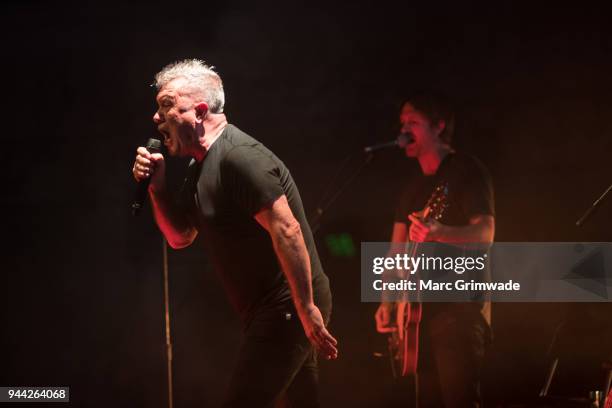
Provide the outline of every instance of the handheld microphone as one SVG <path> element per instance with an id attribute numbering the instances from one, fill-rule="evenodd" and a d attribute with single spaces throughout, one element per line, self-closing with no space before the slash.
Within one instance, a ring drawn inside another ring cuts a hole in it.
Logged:
<path id="1" fill-rule="evenodd" d="M 151 180 L 151 175 L 145 179 L 140 181 L 137 186 L 134 201 L 131 207 L 133 216 L 137 216 L 142 208 L 146 199 L 147 195 L 148 187 Z M 161 149 L 161 141 L 157 139 L 151 138 L 147 140 L 146 149 L 151 153 L 159 153 Z"/>
<path id="2" fill-rule="evenodd" d="M 413 136 L 410 132 L 406 132 L 398 135 L 398 136 L 395 140 L 387 142 L 375 144 L 370 146 L 368 146 L 363 149 L 364 153 L 368 154 L 383 149 L 391 147 L 395 147 L 404 148 L 413 141 Z"/>

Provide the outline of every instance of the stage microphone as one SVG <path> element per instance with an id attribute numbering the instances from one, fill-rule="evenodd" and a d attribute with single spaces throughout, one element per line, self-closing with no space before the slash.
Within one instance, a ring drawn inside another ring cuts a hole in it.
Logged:
<path id="1" fill-rule="evenodd" d="M 413 141 L 413 136 L 410 132 L 402 133 L 393 141 L 371 145 L 364 148 L 363 151 L 367 154 L 372 153 L 379 150 L 384 149 L 391 147 L 395 147 L 404 148 Z"/>
<path id="2" fill-rule="evenodd" d="M 139 214 L 143 206 L 147 196 L 148 189 L 149 183 L 150 185 L 151 175 L 145 179 L 140 181 L 137 185 L 135 197 L 134 201 L 131 207 L 132 209 L 132 215 L 135 216 Z M 161 148 L 161 141 L 157 139 L 151 138 L 147 140 L 146 149 L 151 153 L 159 153 Z"/>

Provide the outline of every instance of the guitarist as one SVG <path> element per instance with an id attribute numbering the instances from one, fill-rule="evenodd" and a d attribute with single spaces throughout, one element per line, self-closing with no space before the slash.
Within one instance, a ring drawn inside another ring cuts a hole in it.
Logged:
<path id="1" fill-rule="evenodd" d="M 393 243 L 418 242 L 437 242 L 458 245 L 465 243 L 491 243 L 494 237 L 495 227 L 493 191 L 489 174 L 481 162 L 471 156 L 454 152 L 450 144 L 454 128 L 454 113 L 445 99 L 432 93 L 417 93 L 407 99 L 401 108 L 400 117 L 402 132 L 410 136 L 411 142 L 405 146 L 406 157 L 418 159 L 422 174 L 406 182 L 406 188 L 397 207 L 391 240 Z M 490 340 L 490 302 L 479 303 L 422 303 L 418 336 L 418 349 L 416 393 L 416 399 L 418 407 L 481 407 L 480 386 L 480 374 L 485 348 Z M 423 210 L 433 191 L 441 183 L 448 185 L 448 208 L 440 221 L 423 217 Z M 403 327 L 397 324 L 404 319 L 394 315 L 394 304 L 383 300 L 375 315 L 377 331 L 381 333 L 392 333 Z"/>

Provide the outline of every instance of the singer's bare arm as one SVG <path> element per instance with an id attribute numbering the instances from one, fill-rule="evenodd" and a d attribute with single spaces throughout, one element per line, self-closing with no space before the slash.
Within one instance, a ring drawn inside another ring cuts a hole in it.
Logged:
<path id="1" fill-rule="evenodd" d="M 338 353 L 337 342 L 327 330 L 320 311 L 313 301 L 313 295 L 310 260 L 299 223 L 295 218 L 289 206 L 286 196 L 282 195 L 271 205 L 259 211 L 255 217 L 259 224 L 268 231 L 272 241 L 274 249 L 289 284 L 294 303 L 305 332 L 313 346 L 328 359 L 336 358 Z"/>
<path id="2" fill-rule="evenodd" d="M 150 154 L 145 147 L 139 147 L 133 169 L 133 174 L 135 178 L 139 182 L 151 176 L 151 181 L 149 187 L 149 195 L 152 204 L 154 216 L 158 226 L 162 232 L 171 247 L 177 249 L 187 247 L 193 242 L 197 235 L 197 230 L 189 223 L 187 219 L 176 207 L 173 200 L 168 195 L 165 184 L 165 164 L 163 155 L 159 153 Z"/>
<path id="3" fill-rule="evenodd" d="M 175 249 L 185 248 L 191 244 L 195 239 L 197 235 L 197 230 L 187 222 L 187 220 L 176 209 L 172 200 L 168 195 L 165 190 L 159 191 L 153 190 L 150 186 L 149 191 L 155 219 L 160 229 L 171 247 Z"/>

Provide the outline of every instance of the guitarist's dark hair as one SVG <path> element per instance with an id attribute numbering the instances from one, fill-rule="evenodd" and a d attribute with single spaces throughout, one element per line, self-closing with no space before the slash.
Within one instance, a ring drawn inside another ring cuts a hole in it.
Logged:
<path id="1" fill-rule="evenodd" d="M 445 127 L 440 135 L 440 139 L 445 143 L 450 145 L 455 129 L 455 114 L 452 105 L 447 97 L 436 91 L 430 90 L 415 90 L 406 97 L 401 104 L 400 109 L 408 102 L 415 110 L 420 112 L 428 118 L 431 124 L 436 124 L 443 120 Z"/>

